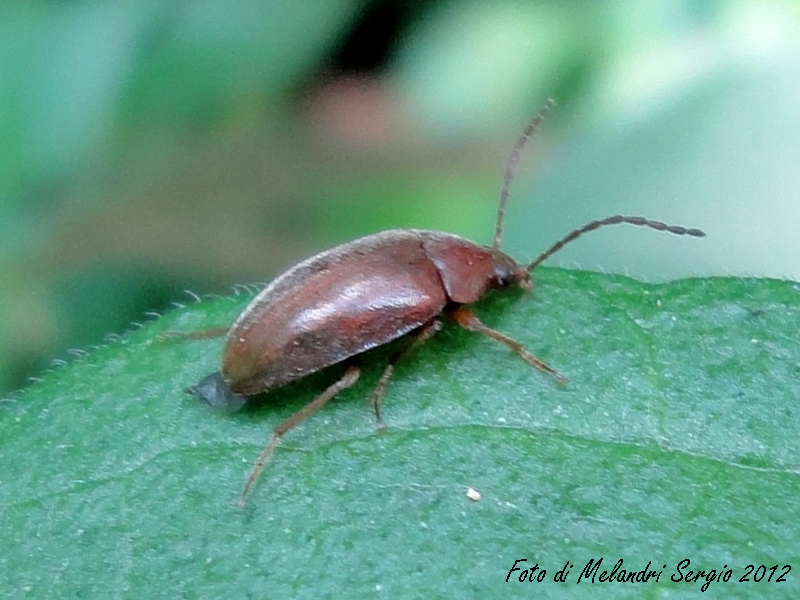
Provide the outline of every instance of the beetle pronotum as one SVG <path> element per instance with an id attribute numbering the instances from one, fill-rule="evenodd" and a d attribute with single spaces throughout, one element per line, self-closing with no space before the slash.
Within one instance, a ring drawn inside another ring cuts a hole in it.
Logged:
<path id="1" fill-rule="evenodd" d="M 525 266 L 500 251 L 506 202 L 520 152 L 554 103 L 550 99 L 518 137 L 508 160 L 498 206 L 494 237 L 491 247 L 480 246 L 461 237 L 444 232 L 421 230 L 390 230 L 370 235 L 322 252 L 286 270 L 254 297 L 228 331 L 220 369 L 187 391 L 215 405 L 242 405 L 248 397 L 267 392 L 341 362 L 345 368 L 341 377 L 301 409 L 278 425 L 253 467 L 238 501 L 241 507 L 283 435 L 314 414 L 341 391 L 352 386 L 360 377 L 357 355 L 406 335 L 412 340 L 391 357 L 372 394 L 372 404 L 378 427 L 383 427 L 380 408 L 386 385 L 399 359 L 440 330 L 443 316 L 466 329 L 481 333 L 509 347 L 530 365 L 564 382 L 561 375 L 509 337 L 484 325 L 469 307 L 491 290 L 517 286 L 529 290 L 532 285 L 530 273 L 550 256 L 581 235 L 604 226 L 624 223 L 679 235 L 704 236 L 702 231 L 636 217 L 616 215 L 591 222 L 571 232 Z M 223 334 L 225 330 L 209 330 L 190 337 L 206 337 Z"/>

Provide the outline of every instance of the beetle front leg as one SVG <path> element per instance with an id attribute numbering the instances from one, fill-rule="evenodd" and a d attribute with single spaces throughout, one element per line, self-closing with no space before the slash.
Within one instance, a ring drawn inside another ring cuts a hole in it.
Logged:
<path id="1" fill-rule="evenodd" d="M 462 306 L 448 312 L 458 325 L 468 330 L 481 333 L 505 345 L 518 354 L 524 360 L 535 368 L 551 375 L 557 379 L 560 383 L 566 383 L 567 379 L 558 372 L 537 358 L 524 348 L 520 343 L 505 335 L 484 325 L 475 314 L 463 306 Z"/>
<path id="2" fill-rule="evenodd" d="M 414 338 L 412 342 L 400 349 L 391 356 L 389 362 L 380 378 L 372 395 L 372 404 L 376 419 L 378 430 L 385 428 L 380 412 L 380 408 L 384 395 L 386 386 L 398 362 L 403 358 L 407 356 L 441 329 L 442 323 L 440 319 L 435 318 L 423 325 L 411 334 Z"/>
<path id="3" fill-rule="evenodd" d="M 356 366 L 350 366 L 341 378 L 329 387 L 308 404 L 280 424 L 274 431 L 270 439 L 255 464 L 249 476 L 238 501 L 238 507 L 244 508 L 247 496 L 272 455 L 275 448 L 285 434 L 303 421 L 317 412 L 329 401 L 339 393 L 355 384 L 360 375 L 360 368 Z"/>

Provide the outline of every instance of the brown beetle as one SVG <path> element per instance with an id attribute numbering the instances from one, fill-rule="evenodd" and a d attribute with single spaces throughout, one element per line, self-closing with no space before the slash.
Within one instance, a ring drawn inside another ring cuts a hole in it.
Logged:
<path id="1" fill-rule="evenodd" d="M 413 337 L 411 342 L 392 356 L 376 386 L 371 400 L 379 428 L 383 426 L 379 410 L 384 390 L 398 360 L 441 328 L 441 316 L 446 315 L 461 327 L 484 334 L 509 347 L 532 366 L 565 382 L 562 376 L 510 338 L 485 326 L 469 308 L 490 290 L 518 286 L 529 290 L 532 285 L 530 273 L 551 255 L 580 235 L 606 225 L 626 223 L 681 235 L 704 236 L 704 232 L 636 217 L 618 215 L 590 223 L 568 234 L 525 267 L 499 250 L 509 187 L 520 152 L 554 102 L 549 100 L 518 138 L 508 162 L 499 203 L 493 246 L 483 247 L 453 234 L 422 230 L 388 230 L 332 248 L 295 265 L 274 280 L 249 303 L 227 333 L 220 371 L 211 375 L 187 391 L 217 406 L 241 406 L 248 397 L 267 392 L 333 365 L 344 363 L 344 374 L 316 398 L 277 427 L 254 466 L 238 501 L 241 506 L 283 435 L 316 412 L 341 391 L 353 385 L 360 377 L 357 355 L 406 335 Z M 223 329 L 191 335 L 202 338 L 222 333 Z"/>

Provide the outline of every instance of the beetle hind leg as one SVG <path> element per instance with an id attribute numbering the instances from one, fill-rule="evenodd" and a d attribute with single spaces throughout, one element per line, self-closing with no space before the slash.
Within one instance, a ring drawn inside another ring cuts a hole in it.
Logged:
<path id="1" fill-rule="evenodd" d="M 360 375 L 360 368 L 356 366 L 350 366 L 339 380 L 334 383 L 301 409 L 282 422 L 274 431 L 270 439 L 253 467 L 241 494 L 238 503 L 239 508 L 244 508 L 249 493 L 272 456 L 275 449 L 284 435 L 307 418 L 315 414 L 329 401 L 339 393 L 355 384 Z"/>
<path id="2" fill-rule="evenodd" d="M 480 321 L 476 315 L 463 306 L 459 307 L 451 311 L 450 314 L 459 326 L 465 329 L 483 334 L 507 346 L 533 367 L 552 376 L 560 383 L 566 383 L 567 379 L 557 371 L 536 357 L 524 348 L 520 343 L 505 335 L 488 327 Z"/>
<path id="3" fill-rule="evenodd" d="M 385 392 L 386 386 L 393 373 L 398 362 L 409 354 L 429 339 L 437 332 L 441 329 L 442 323 L 440 319 L 436 318 L 428 322 L 412 333 L 413 341 L 401 348 L 391 356 L 389 362 L 383 372 L 372 394 L 372 405 L 376 420 L 378 430 L 384 429 L 385 425 L 381 416 L 380 409 Z"/>
<path id="4" fill-rule="evenodd" d="M 226 335 L 230 329 L 230 327 L 220 327 L 191 332 L 186 332 L 171 330 L 164 331 L 159 334 L 159 341 L 165 341 L 171 339 L 188 339 L 199 340 L 210 339 Z"/>

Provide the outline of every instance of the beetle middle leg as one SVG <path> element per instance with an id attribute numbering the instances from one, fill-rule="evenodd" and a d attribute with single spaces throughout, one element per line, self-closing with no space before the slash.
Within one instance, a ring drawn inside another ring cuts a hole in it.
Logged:
<path id="1" fill-rule="evenodd" d="M 520 343 L 505 335 L 488 327 L 480 321 L 476 315 L 462 305 L 449 312 L 456 323 L 465 329 L 483 334 L 505 345 L 518 354 L 522 359 L 535 368 L 551 375 L 561 383 L 566 383 L 567 379 L 557 371 L 533 355 L 523 347 Z"/>
<path id="2" fill-rule="evenodd" d="M 440 319 L 434 318 L 412 333 L 413 341 L 405 346 L 401 348 L 392 355 L 374 390 L 372 397 L 372 404 L 376 419 L 378 430 L 385 428 L 380 412 L 380 408 L 384 395 L 386 386 L 398 362 L 430 338 L 441 329 L 442 323 Z"/>
<path id="3" fill-rule="evenodd" d="M 238 507 L 243 508 L 249 493 L 264 468 L 269 461 L 274 450 L 284 435 L 303 421 L 317 412 L 329 401 L 339 393 L 355 384 L 360 375 L 360 368 L 356 366 L 350 366 L 341 378 L 330 386 L 305 406 L 285 420 L 275 429 L 270 439 L 255 464 L 249 476 L 238 501 Z"/>

